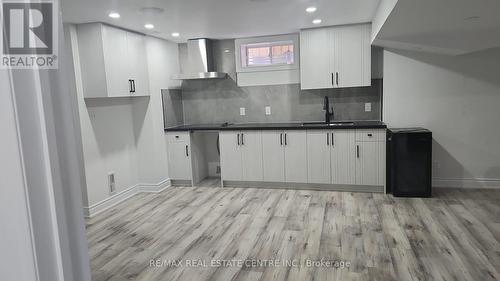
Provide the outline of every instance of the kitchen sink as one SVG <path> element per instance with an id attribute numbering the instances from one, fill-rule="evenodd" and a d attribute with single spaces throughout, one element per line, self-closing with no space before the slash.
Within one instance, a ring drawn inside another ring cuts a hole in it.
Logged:
<path id="1" fill-rule="evenodd" d="M 331 122 L 327 124 L 324 122 L 308 122 L 302 123 L 302 126 L 349 126 L 354 125 L 354 122 L 342 121 L 338 121 L 340 122 Z"/>

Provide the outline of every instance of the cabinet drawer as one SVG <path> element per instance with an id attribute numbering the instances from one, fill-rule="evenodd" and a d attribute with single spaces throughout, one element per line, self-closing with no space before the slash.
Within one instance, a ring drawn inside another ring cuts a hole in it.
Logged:
<path id="1" fill-rule="evenodd" d="M 356 141 L 382 141 L 385 139 L 386 131 L 383 129 L 364 129 L 362 130 L 356 130 Z"/>
<path id="2" fill-rule="evenodd" d="M 168 143 L 183 142 L 189 142 L 189 133 L 185 133 L 183 132 L 181 133 L 168 133 L 167 136 L 167 141 Z"/>

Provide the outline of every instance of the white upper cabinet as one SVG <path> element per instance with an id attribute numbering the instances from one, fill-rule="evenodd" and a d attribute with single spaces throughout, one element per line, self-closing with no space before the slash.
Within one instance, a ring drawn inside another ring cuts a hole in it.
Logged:
<path id="1" fill-rule="evenodd" d="M 312 30 L 305 30 L 300 33 L 300 46 L 301 50 L 300 55 L 300 61 L 301 89 L 333 88 L 331 72 L 332 74 L 329 55 L 333 52 L 333 47 L 328 44 L 330 36 L 330 29 L 314 29 Z"/>
<path id="2" fill-rule="evenodd" d="M 77 26 L 79 54 L 82 76 L 84 95 L 85 98 L 104 97 L 149 96 L 149 82 L 144 37 L 143 35 L 138 34 L 98 23 L 92 23 L 90 24 L 82 24 Z"/>
<path id="3" fill-rule="evenodd" d="M 300 36 L 301 60 L 300 64 L 301 68 L 301 89 L 307 89 L 338 88 L 368 86 L 371 86 L 371 53 L 370 36 L 371 24 L 357 24 L 305 30 L 301 31 Z"/>
<path id="4" fill-rule="evenodd" d="M 129 67 L 128 65 L 130 79 L 132 79 L 134 84 L 135 90 L 134 95 L 139 96 L 144 96 L 148 95 L 149 91 L 149 81 L 148 74 L 146 49 L 145 47 L 144 36 L 136 33 L 127 32 L 127 51 L 128 56 L 126 61 L 128 61 Z"/>

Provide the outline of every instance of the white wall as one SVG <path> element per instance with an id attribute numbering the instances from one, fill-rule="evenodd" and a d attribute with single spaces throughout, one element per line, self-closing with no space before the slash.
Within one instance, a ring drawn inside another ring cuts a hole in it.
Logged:
<path id="1" fill-rule="evenodd" d="M 462 56 L 449 56 L 433 55 L 403 51 L 384 51 L 384 81 L 383 120 L 391 127 L 402 127 L 421 126 L 432 130 L 434 139 L 433 152 L 433 175 L 435 185 L 444 186 L 472 187 L 485 186 L 500 186 L 500 109 L 500 48 Z"/>
<path id="2" fill-rule="evenodd" d="M 18 137 L 17 122 L 13 105 L 14 105 L 13 97 L 11 94 L 10 79 L 8 71 L 4 70 L 0 70 L 0 128 L 2 135 L 0 149 L 0 221 L 2 225 L 0 244 L 0 265 L 1 279 L 9 281 L 13 280 L 26 281 L 36 280 L 37 276 L 37 272 L 29 210 L 23 167 L 21 160 L 20 141 Z M 22 270 L 19 269 L 22 264 Z"/>
<path id="3" fill-rule="evenodd" d="M 139 170 L 140 180 L 144 182 L 152 182 L 157 183 L 168 178 L 168 173 L 167 154 L 163 120 L 163 113 L 161 93 L 161 89 L 174 88 L 179 88 L 181 83 L 179 80 L 172 80 L 171 75 L 179 73 L 179 63 L 178 44 L 152 37 L 146 37 L 146 48 L 148 63 L 149 79 L 151 95 L 149 99 L 143 99 L 136 104 L 135 111 L 136 112 L 135 119 L 143 126 L 137 125 L 137 141 L 139 162 L 141 163 Z M 143 115 L 144 121 L 141 121 Z"/>
<path id="4" fill-rule="evenodd" d="M 374 41 L 377 35 L 383 26 L 385 22 L 393 10 L 396 5 L 398 1 L 399 0 L 381 0 L 374 16 L 374 18 L 372 22 L 372 33 L 371 38 L 372 42 Z"/>
<path id="5" fill-rule="evenodd" d="M 85 170 L 87 186 L 86 191 L 87 198 L 86 207 L 95 205 L 110 198 L 108 188 L 107 175 L 110 171 L 115 173 L 116 185 L 116 194 L 138 185 L 159 185 L 165 183 L 168 179 L 166 148 L 163 127 L 163 115 L 160 89 L 178 85 L 170 80 L 170 75 L 178 72 L 178 49 L 177 44 L 146 36 L 146 47 L 150 80 L 151 97 L 84 99 L 78 51 L 77 34 L 74 26 L 69 26 L 72 43 L 76 82 L 75 90 L 73 94 L 77 95 L 84 156 Z"/>

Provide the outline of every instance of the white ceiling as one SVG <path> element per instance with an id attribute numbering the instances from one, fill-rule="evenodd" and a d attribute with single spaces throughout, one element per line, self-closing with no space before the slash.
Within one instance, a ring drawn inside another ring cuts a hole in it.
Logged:
<path id="1" fill-rule="evenodd" d="M 141 0 L 63 0 L 62 5 L 64 22 L 78 23 L 93 22 L 104 22 L 129 29 L 179 42 L 191 38 L 204 37 L 216 39 L 236 38 L 279 34 L 294 33 L 304 28 L 317 27 L 311 23 L 314 18 L 319 18 L 323 19 L 321 26 L 368 22 L 372 21 L 376 9 L 380 0 Z M 143 7 L 156 7 L 164 10 L 160 13 L 142 12 Z M 112 11 L 120 13 L 121 18 L 117 20 L 110 19 L 107 14 Z M 315 6 L 319 9 L 313 14 L 306 13 L 305 9 L 310 6 Z M 151 23 L 155 25 L 155 29 L 151 31 L 143 27 L 145 23 Z M 172 32 L 178 32 L 182 35 L 177 39 L 170 36 Z"/>
<path id="2" fill-rule="evenodd" d="M 399 0 L 394 9 L 378 34 L 374 43 L 381 46 L 425 51 L 455 55 L 463 54 L 500 46 L 500 0 Z"/>

